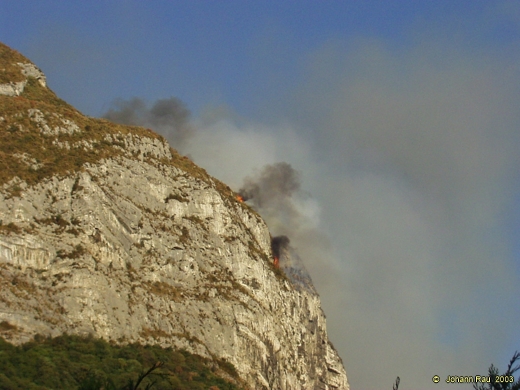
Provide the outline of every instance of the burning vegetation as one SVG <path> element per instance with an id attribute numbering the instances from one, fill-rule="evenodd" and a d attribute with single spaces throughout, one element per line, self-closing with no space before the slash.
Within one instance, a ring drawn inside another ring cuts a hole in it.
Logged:
<path id="1" fill-rule="evenodd" d="M 244 183 L 238 191 L 236 198 L 239 202 L 246 202 L 259 213 L 267 216 L 269 220 L 276 221 L 275 225 L 284 226 L 284 231 L 289 231 L 302 221 L 301 215 L 292 198 L 300 192 L 300 175 L 289 163 L 279 162 L 271 165 L 267 165 L 253 175 L 244 179 Z M 297 282 L 301 279 L 307 281 L 307 274 L 297 255 L 291 247 L 289 238 L 285 234 L 271 238 L 271 246 L 274 269 L 294 274 Z"/>
<path id="2" fill-rule="evenodd" d="M 288 237 L 284 235 L 280 236 L 274 237 L 271 240 L 271 247 L 273 258 L 273 263 L 276 268 L 279 268 L 280 258 L 283 250 L 285 250 L 288 248 L 290 241 Z"/>

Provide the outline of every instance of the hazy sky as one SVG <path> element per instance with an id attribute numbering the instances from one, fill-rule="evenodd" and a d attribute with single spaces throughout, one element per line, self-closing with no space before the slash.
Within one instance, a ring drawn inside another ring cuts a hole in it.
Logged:
<path id="1" fill-rule="evenodd" d="M 0 40 L 30 58 L 46 73 L 49 86 L 60 96 L 90 116 L 99 116 L 137 96 L 145 123 L 153 123 L 154 107 L 169 107 L 185 114 L 184 107 L 193 113 L 182 138 L 161 121 L 160 131 L 210 173 L 238 190 L 246 178 L 261 174 L 264 165 L 287 161 L 298 174 L 300 189 L 285 199 L 261 210 L 274 234 L 287 234 L 308 268 L 321 295 L 331 339 L 343 359 L 352 389 L 391 389 L 395 376 L 401 376 L 400 390 L 471 388 L 463 385 L 432 384 L 432 375 L 484 375 L 492 362 L 503 370 L 515 350 L 520 350 L 520 74 L 520 1 L 439 0 L 379 1 L 111 1 L 84 2 L 0 0 Z"/>

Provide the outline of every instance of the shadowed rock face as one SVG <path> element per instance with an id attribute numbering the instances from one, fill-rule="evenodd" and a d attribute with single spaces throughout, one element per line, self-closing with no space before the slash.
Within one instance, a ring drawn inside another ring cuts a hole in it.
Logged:
<path id="1" fill-rule="evenodd" d="M 319 299 L 307 274 L 287 278 L 272 266 L 271 238 L 265 222 L 245 204 L 237 201 L 229 188 L 177 153 L 159 136 L 143 129 L 131 128 L 83 117 L 77 111 L 56 107 L 44 100 L 31 100 L 38 88 L 47 89 L 43 83 L 32 84 L 31 95 L 1 96 L 0 145 L 10 145 L 9 149 L 0 146 L 1 160 L 8 165 L 0 183 L 0 320 L 11 324 L 2 328 L 1 336 L 15 343 L 27 341 L 37 333 L 55 336 L 64 333 L 91 334 L 118 342 L 140 342 L 180 348 L 208 357 L 226 358 L 235 368 L 252 389 L 349 389 L 341 358 L 328 340 L 325 321 Z M 75 157 L 70 166 L 56 157 L 58 152 L 67 158 Z M 2 61 L 9 61 L 8 48 L 2 45 Z M 18 83 L 26 76 L 28 84 L 35 75 L 21 73 Z M 23 63 L 14 51 L 13 60 Z M 24 147 L 23 136 L 32 147 Z M 0 69 L 14 69 L 0 63 Z"/>

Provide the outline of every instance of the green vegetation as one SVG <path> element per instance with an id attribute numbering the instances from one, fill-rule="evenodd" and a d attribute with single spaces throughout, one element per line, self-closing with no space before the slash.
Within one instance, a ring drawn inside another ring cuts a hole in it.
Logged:
<path id="1" fill-rule="evenodd" d="M 234 383 L 239 381 L 235 369 L 230 363 L 223 361 L 212 361 L 185 351 L 177 351 L 156 346 L 144 346 L 136 344 L 117 346 L 100 339 L 90 337 L 84 338 L 77 336 L 64 335 L 54 338 L 36 336 L 34 340 L 21 346 L 14 346 L 0 338 L 0 389 L 18 390 L 75 389 L 81 390 L 120 389 L 163 389 L 184 390 L 190 389 L 233 390 L 242 388 L 221 378 L 218 374 L 223 374 L 233 378 Z"/>

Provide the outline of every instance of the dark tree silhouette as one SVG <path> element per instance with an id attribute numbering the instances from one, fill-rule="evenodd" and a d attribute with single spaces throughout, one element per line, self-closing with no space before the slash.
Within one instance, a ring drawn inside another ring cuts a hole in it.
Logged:
<path id="1" fill-rule="evenodd" d="M 506 371 L 504 374 L 500 374 L 497 368 L 492 364 L 489 369 L 490 383 L 484 383 L 474 384 L 473 387 L 476 390 L 520 390 L 520 378 L 515 383 L 514 378 L 514 373 L 520 369 L 520 354 L 517 350 L 511 359 L 509 363 Z"/>
<path id="2" fill-rule="evenodd" d="M 145 377 L 149 375 L 155 370 L 165 365 L 161 362 L 156 362 L 149 370 L 144 373 L 141 373 L 138 379 L 135 384 L 135 386 L 134 387 L 132 383 L 130 383 L 128 389 L 131 390 L 137 390 L 140 384 Z M 155 383 L 156 382 L 151 382 L 146 388 L 146 390 L 150 389 Z"/>

